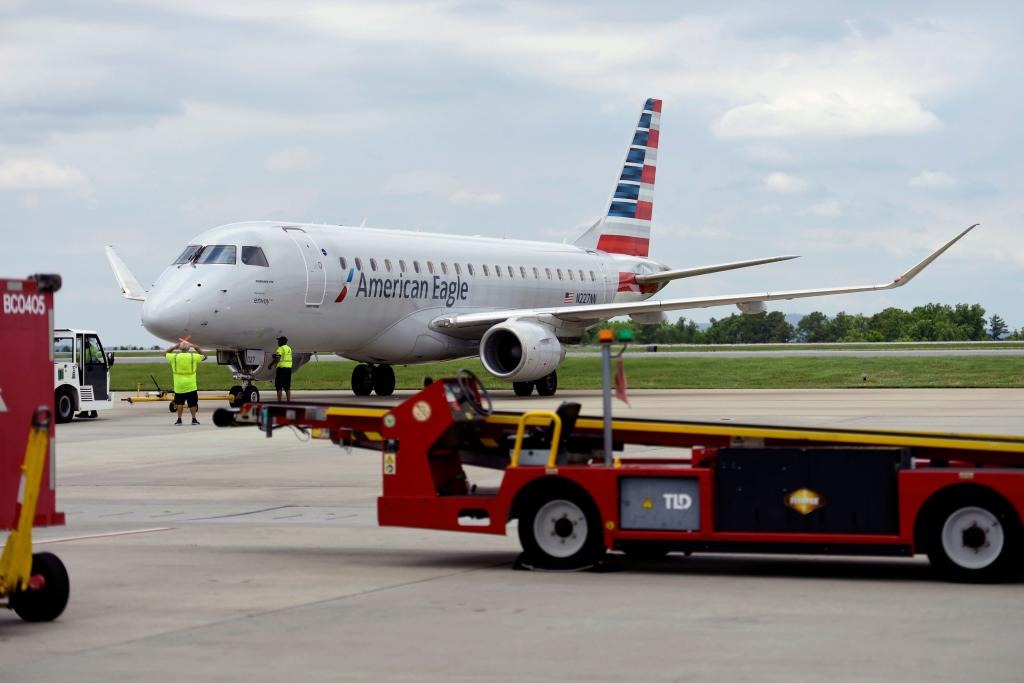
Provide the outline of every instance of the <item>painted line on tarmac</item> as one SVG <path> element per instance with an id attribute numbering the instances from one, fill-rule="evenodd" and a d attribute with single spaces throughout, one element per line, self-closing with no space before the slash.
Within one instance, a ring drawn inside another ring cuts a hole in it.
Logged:
<path id="1" fill-rule="evenodd" d="M 37 545 L 103 538 L 123 536 L 175 530 L 175 527 L 159 527 L 152 528 L 105 533 L 88 535 L 76 536 L 42 540 L 33 540 L 33 545 Z"/>

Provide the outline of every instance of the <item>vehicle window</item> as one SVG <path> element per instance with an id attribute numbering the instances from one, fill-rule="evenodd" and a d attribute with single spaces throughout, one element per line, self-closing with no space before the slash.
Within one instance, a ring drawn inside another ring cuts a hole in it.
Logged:
<path id="1" fill-rule="evenodd" d="M 457 275 L 461 275 L 462 269 L 461 271 L 461 266 L 457 263 L 454 264 L 454 269 Z"/>
<path id="2" fill-rule="evenodd" d="M 269 267 L 269 264 L 261 247 L 255 246 L 242 246 L 241 262 L 246 265 Z"/>
<path id="3" fill-rule="evenodd" d="M 389 258 L 384 260 L 384 265 L 387 272 L 392 272 L 392 264 Z"/>
<path id="4" fill-rule="evenodd" d="M 357 256 L 354 260 L 356 269 L 362 271 L 363 269 L 361 259 Z"/>
<path id="5" fill-rule="evenodd" d="M 514 270 L 512 266 L 507 266 L 508 274 L 510 278 L 514 278 Z"/>
<path id="6" fill-rule="evenodd" d="M 556 269 L 557 276 L 559 280 L 562 280 L 563 278 L 563 274 L 560 268 L 558 269 Z"/>
<path id="7" fill-rule="evenodd" d="M 200 248 L 200 245 L 188 245 L 172 264 L 183 264 L 188 262 Z"/>
<path id="8" fill-rule="evenodd" d="M 441 262 L 441 265 L 440 263 L 442 274 L 448 275 L 448 268 L 446 262 Z"/>
<path id="9" fill-rule="evenodd" d="M 496 265 L 494 268 L 496 277 L 501 277 L 501 271 L 502 273 L 501 267 Z"/>
<path id="10" fill-rule="evenodd" d="M 400 260 L 399 263 L 400 270 L 403 274 L 407 272 L 407 266 L 404 260 Z"/>
<path id="11" fill-rule="evenodd" d="M 486 264 L 482 266 L 484 276 L 486 277 L 489 276 L 489 268 Z"/>
<path id="12" fill-rule="evenodd" d="M 596 281 L 596 279 L 594 271 L 590 270 L 592 271 L 589 271 L 590 278 L 592 282 Z"/>
<path id="13" fill-rule="evenodd" d="M 104 364 L 103 352 L 98 339 L 96 336 L 89 336 L 85 339 L 84 362 L 87 364 Z"/>
<path id="14" fill-rule="evenodd" d="M 233 245 L 205 245 L 199 253 L 196 263 L 201 264 L 230 264 L 232 265 L 236 263 L 236 247 Z"/>
<path id="15" fill-rule="evenodd" d="M 429 274 L 434 274 L 434 267 L 432 262 L 428 261 L 427 264 L 427 269 Z"/>
<path id="16" fill-rule="evenodd" d="M 375 259 L 370 257 L 369 262 L 371 270 L 372 271 L 376 272 L 377 270 L 377 263 Z"/>
<path id="17" fill-rule="evenodd" d="M 550 268 L 545 268 L 547 279 L 551 280 L 552 278 L 552 272 Z"/>
<path id="18" fill-rule="evenodd" d="M 467 266 L 468 272 L 471 276 L 475 274 L 473 265 L 471 264 L 467 264 Z"/>
<path id="19" fill-rule="evenodd" d="M 520 267 L 520 271 L 522 279 L 526 279 L 527 277 L 527 272 L 525 267 L 521 266 Z"/>
<path id="20" fill-rule="evenodd" d="M 536 267 L 532 267 L 534 279 L 539 280 L 540 278 L 539 269 Z"/>
<path id="21" fill-rule="evenodd" d="M 342 270 L 347 270 L 347 261 L 345 257 L 340 257 L 340 265 Z"/>
<path id="22" fill-rule="evenodd" d="M 55 362 L 74 362 L 74 339 L 70 337 L 56 337 L 54 340 L 53 357 Z"/>
<path id="23" fill-rule="evenodd" d="M 419 274 L 421 271 L 420 265 L 418 261 L 413 261 L 413 268 L 416 274 Z"/>
<path id="24" fill-rule="evenodd" d="M 574 277 L 573 272 L 570 268 L 567 272 L 569 280 L 572 281 L 574 281 Z"/>

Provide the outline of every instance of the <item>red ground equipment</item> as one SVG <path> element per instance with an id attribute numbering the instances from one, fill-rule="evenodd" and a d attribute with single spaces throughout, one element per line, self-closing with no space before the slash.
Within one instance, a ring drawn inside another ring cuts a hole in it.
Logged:
<path id="1" fill-rule="evenodd" d="M 1020 570 L 1024 503 L 1024 437 L 819 429 L 678 421 L 612 420 L 614 459 L 604 450 L 603 419 L 578 417 L 579 404 L 564 403 L 557 412 L 491 413 L 486 392 L 472 375 L 463 371 L 456 378 L 437 381 L 394 408 L 267 403 L 244 406 L 240 412 L 218 411 L 217 424 L 257 423 L 269 437 L 280 426 L 292 426 L 338 443 L 379 450 L 384 491 L 377 501 L 380 525 L 504 534 L 508 521 L 517 520 L 524 565 L 549 568 L 581 568 L 598 563 L 609 549 L 650 558 L 675 551 L 804 553 L 908 556 L 925 551 L 940 574 L 951 580 L 991 582 Z M 468 465 L 504 470 L 499 487 L 475 487 L 466 479 Z M 670 458 L 630 457 L 632 445 L 676 447 L 682 455 Z"/>
<path id="2" fill-rule="evenodd" d="M 7 362 L 0 364 L 0 528 L 11 529 L 0 557 L 0 597 L 26 621 L 47 621 L 56 618 L 63 610 L 68 598 L 68 578 L 61 561 L 49 553 L 32 554 L 31 531 L 33 526 L 63 525 L 64 514 L 56 510 L 55 493 L 53 395 L 54 370 L 53 357 L 53 293 L 60 288 L 60 276 L 39 275 L 25 280 L 0 279 L 0 337 L 7 342 L 10 355 Z"/>

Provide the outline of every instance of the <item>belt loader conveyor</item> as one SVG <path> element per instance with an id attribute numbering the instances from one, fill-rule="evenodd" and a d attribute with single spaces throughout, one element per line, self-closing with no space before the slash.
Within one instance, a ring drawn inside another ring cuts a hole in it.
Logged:
<path id="1" fill-rule="evenodd" d="M 612 420 L 613 440 L 618 456 L 609 465 L 603 451 L 601 418 L 578 417 L 579 404 L 564 403 L 557 412 L 493 413 L 483 386 L 468 372 L 436 382 L 392 408 L 292 403 L 247 404 L 238 411 L 222 409 L 214 417 L 219 425 L 258 424 L 268 437 L 281 426 L 292 426 L 340 444 L 380 451 L 383 491 L 377 502 L 380 525 L 504 535 L 508 521 L 516 519 L 526 565 L 549 568 L 582 568 L 599 562 L 608 549 L 650 557 L 673 551 L 815 553 L 907 556 L 924 552 L 943 578 L 978 582 L 1005 579 L 1021 568 L 1024 502 L 1024 437 L 865 430 L 844 430 L 660 420 Z M 626 445 L 691 448 L 691 458 L 631 457 L 621 452 Z M 483 489 L 467 484 L 465 465 L 503 469 L 500 487 Z"/>

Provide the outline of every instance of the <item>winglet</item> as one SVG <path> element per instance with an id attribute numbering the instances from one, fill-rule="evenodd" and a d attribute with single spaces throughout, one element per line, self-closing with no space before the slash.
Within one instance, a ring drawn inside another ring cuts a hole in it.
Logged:
<path id="1" fill-rule="evenodd" d="M 131 271 L 114 250 L 112 246 L 105 246 L 105 253 L 120 287 L 123 295 L 126 299 L 141 301 L 145 300 L 146 294 Z"/>
<path id="2" fill-rule="evenodd" d="M 980 224 L 976 223 L 968 227 L 959 234 L 916 265 L 895 279 L 887 288 L 893 288 L 902 286 L 906 284 L 952 246 Z"/>

